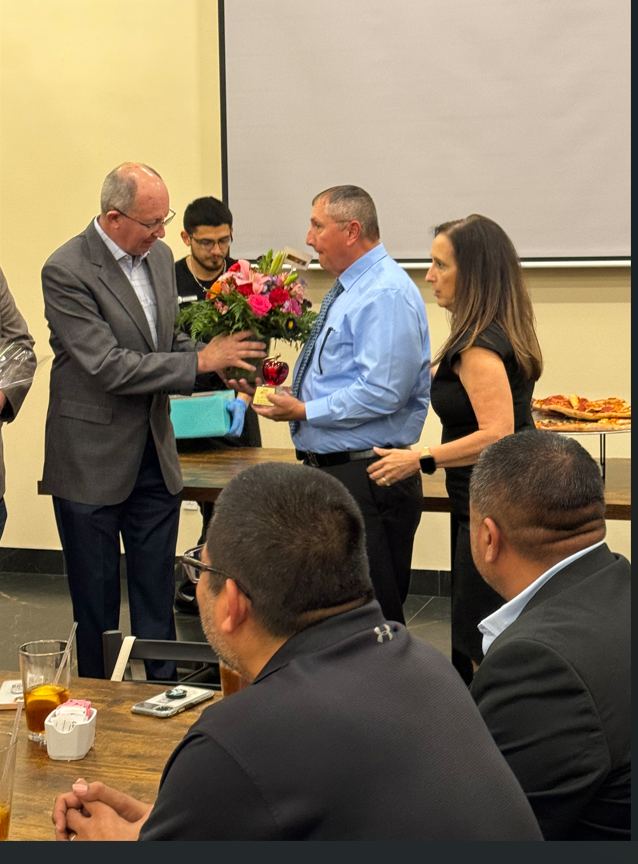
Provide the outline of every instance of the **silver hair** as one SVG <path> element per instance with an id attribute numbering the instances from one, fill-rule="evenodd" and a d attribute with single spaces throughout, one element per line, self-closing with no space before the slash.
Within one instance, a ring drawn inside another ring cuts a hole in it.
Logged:
<path id="1" fill-rule="evenodd" d="M 351 185 L 342 185 L 329 188 L 318 194 L 312 201 L 313 205 L 319 200 L 325 199 L 327 204 L 326 209 L 326 214 L 335 220 L 345 222 L 358 221 L 361 225 L 363 237 L 371 241 L 376 241 L 380 239 L 380 234 L 378 220 L 375 205 L 370 195 L 360 187 Z"/>
<path id="2" fill-rule="evenodd" d="M 133 207 L 137 191 L 137 181 L 134 173 L 126 168 L 141 167 L 149 171 L 160 179 L 161 175 L 151 167 L 142 163 L 126 163 L 120 165 L 111 171 L 105 179 L 102 188 L 100 202 L 103 216 L 111 210 L 117 210 L 125 213 Z"/>

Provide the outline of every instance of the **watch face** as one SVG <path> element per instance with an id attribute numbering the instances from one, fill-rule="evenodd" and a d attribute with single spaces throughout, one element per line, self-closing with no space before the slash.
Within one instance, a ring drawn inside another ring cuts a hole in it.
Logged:
<path id="1" fill-rule="evenodd" d="M 433 474 L 436 470 L 436 464 L 435 460 L 433 456 L 429 455 L 424 457 L 419 460 L 422 472 L 428 474 Z"/>

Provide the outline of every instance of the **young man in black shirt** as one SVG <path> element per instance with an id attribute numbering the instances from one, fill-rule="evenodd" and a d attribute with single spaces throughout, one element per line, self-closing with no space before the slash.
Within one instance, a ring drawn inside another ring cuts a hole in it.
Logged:
<path id="1" fill-rule="evenodd" d="M 212 285 L 235 261 L 229 254 L 231 242 L 233 238 L 232 215 L 228 207 L 221 201 L 211 196 L 195 199 L 189 204 L 184 213 L 184 229 L 181 233 L 182 240 L 189 249 L 189 254 L 175 263 L 175 268 L 180 308 L 194 301 L 206 299 L 206 293 Z"/>
<path id="2" fill-rule="evenodd" d="M 231 211 L 223 202 L 211 196 L 207 196 L 193 200 L 184 211 L 182 238 L 190 253 L 175 263 L 175 269 L 180 310 L 194 302 L 206 299 L 207 292 L 214 283 L 235 261 L 229 254 L 233 236 L 233 221 Z M 242 434 L 236 437 L 185 439 L 178 439 L 177 446 L 180 453 L 200 452 L 233 447 L 261 447 L 261 440 L 257 414 L 247 410 Z M 178 611 L 197 614 L 197 604 L 194 594 L 194 585 L 185 578 L 176 591 L 175 607 Z M 224 390 L 228 387 L 217 374 L 198 376 L 194 392 Z M 199 542 L 203 544 L 208 524 L 212 516 L 214 504 L 209 501 L 199 505 L 203 516 L 202 535 Z"/>

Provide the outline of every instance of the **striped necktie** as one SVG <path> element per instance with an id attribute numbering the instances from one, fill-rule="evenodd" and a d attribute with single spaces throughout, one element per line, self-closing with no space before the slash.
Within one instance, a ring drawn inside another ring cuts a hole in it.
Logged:
<path id="1" fill-rule="evenodd" d="M 318 315 L 315 321 L 309 337 L 302 351 L 299 366 L 292 387 L 292 394 L 295 398 L 299 398 L 302 382 L 312 359 L 316 343 L 323 328 L 330 308 L 339 295 L 345 290 L 338 278 L 329 292 L 324 298 Z M 291 436 L 298 431 L 299 421 L 292 421 L 290 425 Z"/>

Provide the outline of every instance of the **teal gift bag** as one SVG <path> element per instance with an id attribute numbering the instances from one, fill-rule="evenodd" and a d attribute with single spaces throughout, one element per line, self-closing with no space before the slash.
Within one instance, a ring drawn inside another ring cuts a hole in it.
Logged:
<path id="1" fill-rule="evenodd" d="M 231 424 L 231 418 L 225 404 L 235 398 L 235 393 L 231 390 L 198 393 L 191 396 L 170 396 L 170 404 L 171 418 L 176 438 L 222 437 L 228 434 Z"/>

